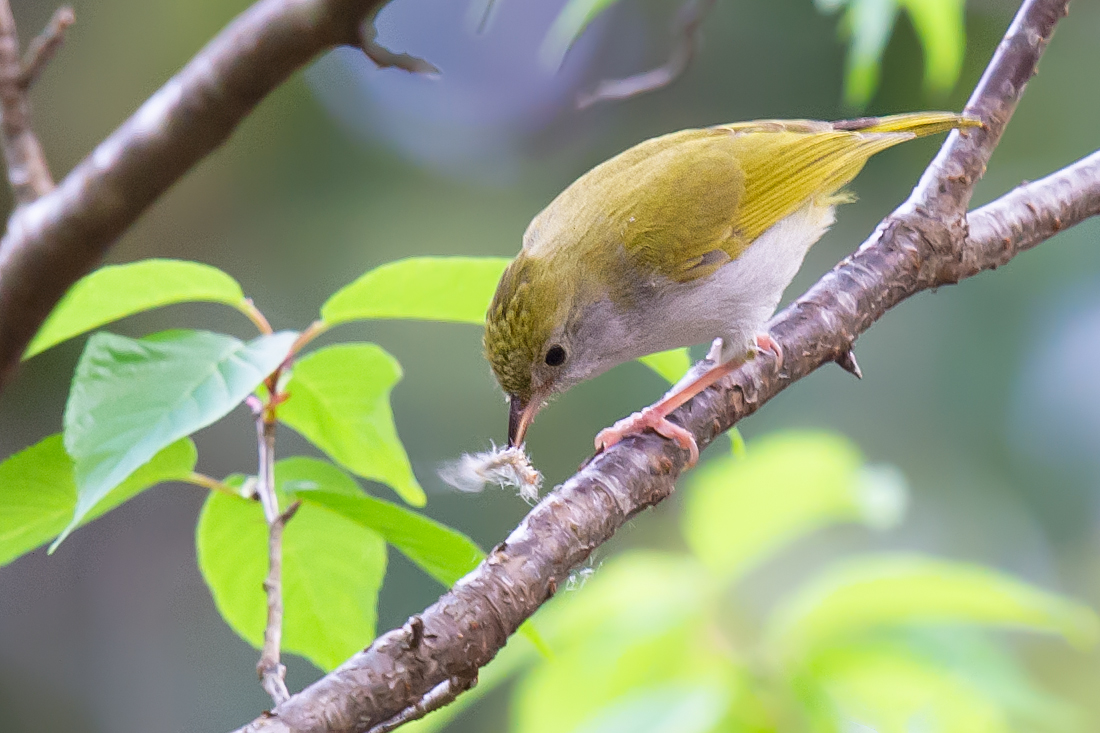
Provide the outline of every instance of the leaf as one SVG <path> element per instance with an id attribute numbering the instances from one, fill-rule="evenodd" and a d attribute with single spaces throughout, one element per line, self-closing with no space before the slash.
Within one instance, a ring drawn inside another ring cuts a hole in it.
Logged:
<path id="1" fill-rule="evenodd" d="M 1012 730 L 1002 709 L 973 685 L 946 669 L 931 665 L 920 659 L 900 654 L 892 648 L 873 647 L 844 648 L 832 651 L 814 666 L 815 679 L 834 704 L 841 729 L 853 722 L 879 733 L 908 733 L 915 730 L 932 730 L 942 733 L 1008 733 Z"/>
<path id="2" fill-rule="evenodd" d="M 844 85 L 844 101 L 849 106 L 858 109 L 864 108 L 878 88 L 882 56 L 898 16 L 898 0 L 851 0 L 843 22 L 848 32 L 850 40 Z"/>
<path id="3" fill-rule="evenodd" d="M 673 385 L 677 383 L 691 367 L 690 356 L 686 348 L 678 348 L 645 356 L 637 359 Z"/>
<path id="4" fill-rule="evenodd" d="M 864 556 L 837 563 L 780 604 L 770 619 L 767 636 L 769 645 L 785 660 L 805 659 L 820 650 L 867 632 L 902 626 L 948 624 L 971 624 L 1058 634 L 1079 647 L 1094 644 L 1100 631 L 1100 622 L 1092 610 L 1076 602 L 1042 590 L 988 568 L 915 555 Z"/>
<path id="5" fill-rule="evenodd" d="M 40 546 L 66 528 L 73 516 L 77 495 L 73 474 L 73 462 L 64 449 L 61 434 L 55 434 L 10 457 L 0 464 L 0 566 Z M 185 438 L 169 445 L 91 508 L 81 521 L 80 525 L 90 522 L 157 483 L 184 478 L 195 468 L 196 456 L 194 444 Z"/>
<path id="6" fill-rule="evenodd" d="M 382 348 L 373 344 L 358 343 L 329 346 L 313 352 L 296 362 L 285 388 L 290 397 L 278 410 L 279 419 L 300 433 L 342 466 L 360 476 L 387 484 L 406 502 L 415 506 L 424 506 L 426 498 L 413 473 L 406 453 L 396 430 L 389 402 L 390 392 L 403 375 L 399 363 Z"/>
<path id="7" fill-rule="evenodd" d="M 370 319 L 411 319 L 466 323 L 481 325 L 499 280 L 510 259 L 496 257 L 413 257 L 385 264 L 368 272 L 330 297 L 321 308 L 321 319 L 330 326 L 355 320 Z"/>
<path id="8" fill-rule="evenodd" d="M 707 617 L 714 598 L 713 587 L 705 573 L 692 558 L 656 552 L 632 552 L 607 562 L 576 595 L 562 594 L 540 614 L 540 624 L 553 643 L 554 656 L 535 667 L 517 685 L 514 703 L 515 729 L 524 733 L 553 733 L 557 731 L 593 731 L 601 724 L 624 724 L 635 717 L 628 709 L 664 685 L 689 688 L 729 689 L 736 687 L 738 673 L 731 666 L 725 652 L 714 643 Z M 728 701 L 724 696 L 699 720 L 689 730 L 705 731 L 725 715 Z"/>
<path id="9" fill-rule="evenodd" d="M 23 357 L 27 359 L 65 340 L 118 319 L 151 309 L 182 302 L 218 302 L 241 310 L 246 299 L 238 283 L 227 274 L 216 268 L 196 262 L 165 259 L 149 259 L 129 264 L 104 266 L 79 280 L 56 306 L 28 347 Z"/>
<path id="10" fill-rule="evenodd" d="M 556 72 L 561 67 L 570 48 L 594 19 L 615 4 L 619 0 L 568 0 L 555 19 L 548 32 L 539 51 L 539 59 L 545 69 Z"/>
<path id="11" fill-rule="evenodd" d="M 400 551 L 432 578 L 448 588 L 477 566 L 485 554 L 470 538 L 423 515 L 365 494 L 354 480 L 338 468 L 324 461 L 302 457 L 283 459 L 276 464 L 276 480 L 284 491 L 311 504 L 320 506 L 375 532 Z"/>
<path id="12" fill-rule="evenodd" d="M 951 90 L 957 82 L 961 72 L 966 42 L 965 37 L 965 0 L 899 0 L 909 14 L 922 47 L 924 58 L 924 84 L 927 91 L 942 94 Z"/>
<path id="13" fill-rule="evenodd" d="M 91 336 L 79 361 L 64 415 L 64 445 L 74 460 L 78 497 L 73 520 L 50 549 L 55 547 L 107 493 L 166 446 L 218 420 L 240 403 L 284 360 L 297 334 L 288 331 L 260 337 L 246 344 L 232 337 L 203 331 L 169 331 L 136 340 L 103 332 Z"/>
<path id="14" fill-rule="evenodd" d="M 922 47 L 924 58 L 924 85 L 928 92 L 943 94 L 953 88 L 960 75 L 965 47 L 965 0 L 814 0 L 820 12 L 832 12 L 847 4 L 847 9 L 841 26 L 849 41 L 844 90 L 845 104 L 858 109 L 864 108 L 878 89 L 882 57 L 898 18 L 898 10 L 903 7 L 909 15 Z"/>
<path id="15" fill-rule="evenodd" d="M 286 525 L 283 541 L 283 587 L 284 609 L 283 649 L 301 655 L 328 672 L 371 642 L 375 633 L 377 596 L 386 570 L 386 544 L 376 533 L 318 506 L 304 504 Z M 262 645 L 267 606 L 263 582 L 268 571 L 267 528 L 259 503 L 225 494 L 211 493 L 200 515 L 197 530 L 196 545 L 199 567 L 220 613 L 233 630 L 257 649 Z"/>
<path id="16" fill-rule="evenodd" d="M 706 733 L 714 729 L 722 719 L 730 703 L 730 691 L 714 684 L 690 684 L 676 682 L 640 689 L 622 697 L 604 708 L 574 729 L 576 733 Z"/>
<path id="17" fill-rule="evenodd" d="M 1019 660 L 1002 644 L 995 643 L 988 632 L 978 628 L 944 627 L 926 628 L 910 628 L 873 637 L 861 645 L 878 650 L 901 654 L 942 669 L 946 673 L 962 679 L 983 696 L 994 703 L 1023 730 L 1067 732 L 1081 728 L 1073 723 L 1079 711 L 1052 693 L 1038 687 Z"/>
<path id="18" fill-rule="evenodd" d="M 685 539 L 697 558 L 726 582 L 736 580 L 767 557 L 802 536 L 831 523 L 859 521 L 884 528 L 895 524 L 905 509 L 905 487 L 898 477 L 864 470 L 858 449 L 848 440 L 835 434 L 791 430 L 754 441 L 744 457 L 726 456 L 702 466 L 690 479 L 682 523 Z"/>

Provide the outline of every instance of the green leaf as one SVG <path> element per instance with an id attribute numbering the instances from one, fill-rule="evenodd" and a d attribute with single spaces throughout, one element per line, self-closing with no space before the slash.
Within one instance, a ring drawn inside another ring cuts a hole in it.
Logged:
<path id="1" fill-rule="evenodd" d="M 728 690 L 735 686 L 738 673 L 731 666 L 724 650 L 714 644 L 707 618 L 714 600 L 713 587 L 702 568 L 690 557 L 653 552 L 632 552 L 609 561 L 575 594 L 561 593 L 540 615 L 540 626 L 550 637 L 555 655 L 532 669 L 517 685 L 514 705 L 516 729 L 525 733 L 550 733 L 558 731 L 594 730 L 601 724 L 624 724 L 635 716 L 627 709 L 665 685 L 694 689 L 715 687 Z M 690 730 L 707 731 L 727 712 L 724 697 L 703 715 Z"/>
<path id="2" fill-rule="evenodd" d="M 865 107 L 878 88 L 882 57 L 898 18 L 899 9 L 904 8 L 909 15 L 922 47 L 924 58 L 924 82 L 927 92 L 941 94 L 950 90 L 960 77 L 965 47 L 965 0 L 814 0 L 820 12 L 831 12 L 848 5 L 840 28 L 850 38 L 844 89 L 845 104 L 858 109 Z"/>
<path id="3" fill-rule="evenodd" d="M 72 460 L 65 451 L 61 434 L 47 438 L 0 463 L 0 567 L 53 538 L 67 526 L 72 518 L 77 499 Z M 157 483 L 184 478 L 193 470 L 196 460 L 194 444 L 186 438 L 167 446 L 90 509 L 79 524 L 86 524 Z"/>
<path id="4" fill-rule="evenodd" d="M 290 397 L 278 410 L 279 419 L 303 435 L 343 467 L 360 476 L 387 484 L 406 502 L 415 506 L 424 506 L 426 498 L 413 473 L 406 453 L 397 433 L 389 402 L 390 392 L 403 375 L 399 363 L 382 348 L 374 344 L 357 343 L 329 346 L 313 352 L 296 362 L 285 388 Z"/>
<path id="5" fill-rule="evenodd" d="M 301 655 L 327 672 L 367 645 L 374 638 L 377 598 L 386 569 L 386 543 L 374 532 L 318 506 L 304 504 L 286 525 L 283 540 L 283 588 L 284 610 L 283 649 Z M 268 568 L 267 529 L 259 503 L 225 494 L 211 493 L 200 515 L 196 540 L 198 563 L 218 609 L 231 628 L 254 647 L 261 648 L 266 620 L 266 596 L 262 585 Z"/>
<path id="6" fill-rule="evenodd" d="M 220 419 L 251 393 L 285 358 L 297 334 L 285 332 L 260 337 L 247 344 L 229 336 L 201 331 L 169 331 L 136 340 L 103 332 L 91 336 L 78 364 L 64 415 L 64 447 L 74 459 L 78 497 L 73 520 L 53 545 L 54 549 L 94 505 L 135 470 L 168 445 Z"/>
<path id="7" fill-rule="evenodd" d="M 859 450 L 847 439 L 830 433 L 787 431 L 754 441 L 744 457 L 726 456 L 703 465 L 690 479 L 682 521 L 684 536 L 695 555 L 716 574 L 728 582 L 738 578 L 772 554 L 803 535 L 832 523 L 859 521 L 886 528 L 899 520 L 905 505 L 905 490 L 901 479 L 863 468 Z"/>
<path id="8" fill-rule="evenodd" d="M 570 48 L 592 21 L 609 8 L 619 0 L 569 0 L 556 17 L 547 34 L 539 51 L 539 59 L 544 68 L 556 72 L 561 66 Z"/>
<path id="9" fill-rule="evenodd" d="M 873 636 L 861 645 L 883 653 L 887 651 L 918 660 L 966 682 L 987 699 L 993 702 L 1022 730 L 1067 733 L 1082 728 L 1074 722 L 1079 713 L 1072 705 L 1037 685 L 1019 659 L 1003 644 L 996 643 L 988 632 L 976 627 L 924 627 L 906 629 Z M 830 655 L 826 654 L 823 661 L 815 661 L 815 666 L 828 663 Z"/>
<path id="10" fill-rule="evenodd" d="M 477 566 L 485 554 L 470 538 L 423 515 L 365 494 L 354 480 L 338 468 L 324 461 L 302 457 L 283 459 L 276 464 L 276 480 L 284 491 L 311 504 L 323 507 L 377 533 L 406 556 L 432 578 L 448 588 Z"/>
<path id="11" fill-rule="evenodd" d="M 671 384 L 675 384 L 691 368 L 691 360 L 687 348 L 678 348 L 641 357 L 639 361 L 651 369 Z"/>
<path id="12" fill-rule="evenodd" d="M 851 0 L 843 22 L 848 32 L 850 40 L 844 86 L 844 101 L 849 106 L 858 109 L 864 108 L 878 88 L 882 56 L 890 37 L 898 15 L 898 0 Z"/>
<path id="13" fill-rule="evenodd" d="M 166 259 L 150 259 L 128 264 L 105 266 L 80 279 L 56 306 L 28 347 L 23 358 L 27 359 L 61 342 L 115 320 L 141 312 L 171 304 L 186 302 L 218 302 L 241 310 L 246 298 L 238 283 L 230 276 L 218 269 L 201 263 Z"/>
<path id="14" fill-rule="evenodd" d="M 928 730 L 940 733 L 1009 733 L 1012 729 L 1002 708 L 972 684 L 947 669 L 929 664 L 921 659 L 901 654 L 888 647 L 861 646 L 838 649 L 827 654 L 814 665 L 814 676 L 834 705 L 841 729 L 854 722 L 878 733 L 909 733 L 915 730 Z"/>
<path id="15" fill-rule="evenodd" d="M 923 50 L 924 58 L 924 83 L 927 92 L 943 94 L 951 90 L 958 80 L 961 71 L 966 42 L 965 35 L 965 0 L 899 0 L 909 14 Z"/>
<path id="16" fill-rule="evenodd" d="M 322 307 L 321 318 L 329 326 L 361 319 L 410 319 L 466 323 L 481 325 L 499 280 L 510 259 L 495 257 L 415 257 L 388 263 L 368 272 L 330 297 Z"/>
<path id="17" fill-rule="evenodd" d="M 1019 629 L 1058 634 L 1079 647 L 1094 644 L 1100 631 L 1100 622 L 1092 610 L 1076 602 L 1042 590 L 987 568 L 915 555 L 884 555 L 863 557 L 839 562 L 780 604 L 770 620 L 767 639 L 783 659 L 794 660 L 810 657 L 818 650 L 849 640 L 861 634 L 899 626 L 949 624 L 968 624 Z"/>
<path id="18" fill-rule="evenodd" d="M 626 695 L 605 707 L 575 728 L 575 733 L 706 733 L 714 729 L 722 719 L 730 703 L 730 691 L 714 684 L 709 685 L 676 682 L 639 689 Z"/>

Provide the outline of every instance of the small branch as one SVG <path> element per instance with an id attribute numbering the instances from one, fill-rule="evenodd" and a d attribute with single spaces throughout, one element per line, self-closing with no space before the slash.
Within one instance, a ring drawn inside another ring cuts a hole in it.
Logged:
<path id="1" fill-rule="evenodd" d="M 256 414 L 256 424 L 259 459 L 256 490 L 264 512 L 265 520 L 272 527 L 279 520 L 280 512 L 274 484 L 274 462 L 276 422 L 269 418 L 267 407 L 263 406 Z"/>
<path id="2" fill-rule="evenodd" d="M 3 119 L 0 133 L 9 182 L 18 205 L 26 205 L 54 190 L 54 183 L 41 145 L 31 126 L 31 112 L 26 86 L 23 82 L 24 72 L 15 20 L 8 0 L 0 0 L 0 115 Z"/>
<path id="3" fill-rule="evenodd" d="M 271 697 L 276 706 L 286 701 L 290 697 L 285 682 L 286 667 L 280 662 L 283 615 L 282 587 L 281 580 L 282 538 L 286 524 L 298 510 L 301 502 L 295 502 L 269 525 L 269 570 L 263 586 L 267 596 L 267 622 L 265 627 L 263 648 L 257 666 L 257 672 L 263 688 Z"/>
<path id="4" fill-rule="evenodd" d="M 974 211 L 968 216 L 969 238 L 962 258 L 951 276 L 961 280 L 983 269 L 993 269 L 1006 263 L 1017 254 L 1033 247 L 1057 233 L 1090 217 L 1100 215 L 1100 149 L 1089 156 L 1039 181 L 1019 187 L 995 201 Z"/>
<path id="5" fill-rule="evenodd" d="M 360 45 L 366 55 L 380 68 L 396 68 L 410 72 L 434 77 L 440 74 L 439 69 L 425 60 L 405 53 L 395 53 L 376 43 L 377 31 L 375 24 L 376 13 L 381 9 L 381 4 L 362 21 L 360 29 Z"/>
<path id="6" fill-rule="evenodd" d="M 685 72 L 695 55 L 699 40 L 699 33 L 702 22 L 713 6 L 716 0 L 688 0 L 680 9 L 677 15 L 674 34 L 676 43 L 668 61 L 657 68 L 621 79 L 602 80 L 593 91 L 579 94 L 575 105 L 582 110 L 602 101 L 622 100 L 654 91 L 669 85 Z"/>
<path id="7" fill-rule="evenodd" d="M 34 83 L 42 71 L 60 47 L 64 40 L 66 30 L 75 22 L 75 15 L 71 7 L 63 6 L 56 10 L 44 30 L 32 40 L 22 58 L 19 84 L 24 90 L 28 90 Z"/>
<path id="8" fill-rule="evenodd" d="M 424 695 L 422 699 L 389 720 L 372 727 L 367 733 L 389 733 L 402 725 L 421 718 L 455 700 L 459 695 L 475 686 L 478 678 L 475 670 L 473 677 L 452 677 L 442 682 Z"/>
<path id="9" fill-rule="evenodd" d="M 268 555 L 269 563 L 268 573 L 263 585 L 267 599 L 267 614 L 262 651 L 256 668 L 263 688 L 272 698 L 275 706 L 284 702 L 290 697 L 285 682 L 286 667 L 280 661 L 283 618 L 283 608 L 281 574 L 282 564 L 282 538 L 286 524 L 296 512 L 301 503 L 295 502 L 284 512 L 280 512 L 275 486 L 274 469 L 276 422 L 269 407 L 264 405 L 256 414 L 259 461 L 257 480 L 257 491 L 269 529 Z"/>

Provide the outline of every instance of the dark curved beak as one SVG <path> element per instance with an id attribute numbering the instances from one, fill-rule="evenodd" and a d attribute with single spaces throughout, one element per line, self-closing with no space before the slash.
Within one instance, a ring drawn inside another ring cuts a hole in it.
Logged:
<path id="1" fill-rule="evenodd" d="M 515 447 L 522 444 L 529 425 L 540 406 L 540 402 L 534 399 L 526 401 L 516 395 L 510 395 L 510 404 L 508 434 L 508 447 Z"/>

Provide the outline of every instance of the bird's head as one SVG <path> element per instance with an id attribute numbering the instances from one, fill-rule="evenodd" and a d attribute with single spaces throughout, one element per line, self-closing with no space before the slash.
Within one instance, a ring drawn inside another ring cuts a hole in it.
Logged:
<path id="1" fill-rule="evenodd" d="M 494 374 L 510 401 L 510 412 L 508 434 L 509 445 L 520 445 L 533 418 L 546 401 L 592 375 L 594 371 L 593 357 L 598 358 L 598 352 L 585 348 L 585 334 L 582 325 L 584 308 L 579 305 L 576 283 L 557 277 L 557 270 L 521 253 L 503 274 L 487 315 L 484 342 L 485 353 Z"/>

